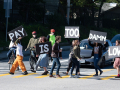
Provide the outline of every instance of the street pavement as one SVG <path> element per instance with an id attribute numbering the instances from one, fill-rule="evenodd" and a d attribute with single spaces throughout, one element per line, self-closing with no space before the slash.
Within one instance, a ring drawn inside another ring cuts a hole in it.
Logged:
<path id="1" fill-rule="evenodd" d="M 28 63 L 29 57 L 30 56 L 25 56 L 23 59 L 23 61 L 26 67 L 29 74 L 27 75 L 22 75 L 22 71 L 20 70 L 15 72 L 15 74 L 13 75 L 8 74 L 9 70 L 9 65 L 7 64 L 8 60 L 7 59 L 1 60 L 0 61 L 0 90 L 79 90 L 112 90 L 119 89 L 120 87 L 119 82 L 120 84 L 120 79 L 113 78 L 117 75 L 117 72 L 113 67 L 112 65 L 108 65 L 101 69 L 104 71 L 102 75 L 100 77 L 100 75 L 96 77 L 93 76 L 95 73 L 94 67 L 90 66 L 82 66 L 80 69 L 80 78 L 70 78 L 69 75 L 65 75 L 62 73 L 67 71 L 66 70 L 68 63 L 68 59 L 69 51 L 63 51 L 62 56 L 63 54 L 63 59 L 60 59 L 61 65 L 60 72 L 60 76 L 61 74 L 62 78 L 50 78 L 49 75 L 41 75 L 44 71 L 43 72 L 43 68 L 38 68 L 38 70 L 36 73 L 32 73 L 30 70 L 29 61 Z M 48 67 L 48 71 L 50 72 L 51 67 L 52 63 L 51 61 L 50 64 Z M 56 73 L 56 69 L 55 67 L 54 74 Z M 75 69 L 73 73 L 74 75 L 75 73 Z"/>

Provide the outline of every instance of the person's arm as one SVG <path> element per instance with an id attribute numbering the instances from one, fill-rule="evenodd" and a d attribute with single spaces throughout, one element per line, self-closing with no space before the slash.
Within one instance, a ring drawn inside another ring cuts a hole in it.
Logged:
<path id="1" fill-rule="evenodd" d="M 79 43 L 80 41 L 80 33 L 79 35 Z"/>
<path id="2" fill-rule="evenodd" d="M 52 47 L 52 51 L 55 52 L 59 52 L 59 50 L 55 50 L 55 48 L 57 44 L 55 43 Z"/>
<path id="3" fill-rule="evenodd" d="M 90 42 L 92 41 L 88 40 L 90 46 L 93 47 L 95 46 Z"/>
<path id="4" fill-rule="evenodd" d="M 25 50 L 25 51 L 30 47 L 31 43 L 31 39 L 30 39 L 26 49 Z"/>
<path id="5" fill-rule="evenodd" d="M 23 38 L 21 37 L 19 37 L 15 42 L 15 44 L 18 44 L 19 40 Z"/>
<path id="6" fill-rule="evenodd" d="M 62 58 L 62 52 L 59 52 L 59 57 Z M 59 49 L 60 51 L 60 47 L 59 45 Z"/>
<path id="7" fill-rule="evenodd" d="M 47 37 L 47 41 L 49 41 L 50 36 L 48 34 Z"/>
<path id="8" fill-rule="evenodd" d="M 77 53 L 77 47 L 76 45 L 73 49 L 74 54 L 77 59 L 80 60 L 80 58 L 81 57 L 77 56 L 78 51 Z"/>

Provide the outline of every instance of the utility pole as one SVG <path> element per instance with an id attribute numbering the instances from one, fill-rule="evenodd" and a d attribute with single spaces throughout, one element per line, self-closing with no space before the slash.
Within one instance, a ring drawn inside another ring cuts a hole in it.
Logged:
<path id="1" fill-rule="evenodd" d="M 70 0 L 67 0 L 67 22 L 69 26 L 69 19 L 70 7 Z"/>
<path id="2" fill-rule="evenodd" d="M 7 36 L 8 24 L 8 19 L 10 16 L 10 9 L 12 9 L 12 0 L 4 0 L 4 7 L 5 11 L 6 23 L 6 43 L 7 41 Z"/>

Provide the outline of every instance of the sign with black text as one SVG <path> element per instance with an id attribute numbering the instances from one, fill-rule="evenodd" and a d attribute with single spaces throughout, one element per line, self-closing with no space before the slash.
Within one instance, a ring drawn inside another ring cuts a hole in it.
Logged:
<path id="1" fill-rule="evenodd" d="M 90 30 L 89 39 L 91 41 L 104 44 L 105 40 L 106 42 L 107 33 L 105 32 L 96 31 Z"/>
<path id="2" fill-rule="evenodd" d="M 36 53 L 38 54 L 49 53 L 50 52 L 51 54 L 52 48 L 51 42 L 45 42 L 47 43 L 42 43 L 36 44 Z"/>
<path id="3" fill-rule="evenodd" d="M 111 58 L 120 57 L 120 46 L 110 46 L 108 50 L 108 54 L 109 58 Z"/>
<path id="4" fill-rule="evenodd" d="M 8 35 L 13 42 L 15 42 L 19 37 L 23 37 L 27 36 L 27 34 L 25 30 L 22 25 L 18 27 L 9 32 L 8 31 Z"/>
<path id="5" fill-rule="evenodd" d="M 65 26 L 65 38 L 79 38 L 79 26 Z"/>

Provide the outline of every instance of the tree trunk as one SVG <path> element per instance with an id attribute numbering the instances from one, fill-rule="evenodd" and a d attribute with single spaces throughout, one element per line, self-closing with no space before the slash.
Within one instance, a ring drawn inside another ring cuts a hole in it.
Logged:
<path id="1" fill-rule="evenodd" d="M 100 19 L 101 9 L 105 0 L 101 0 L 101 3 L 99 9 L 98 18 L 97 22 L 97 26 L 99 29 L 99 25 Z"/>

